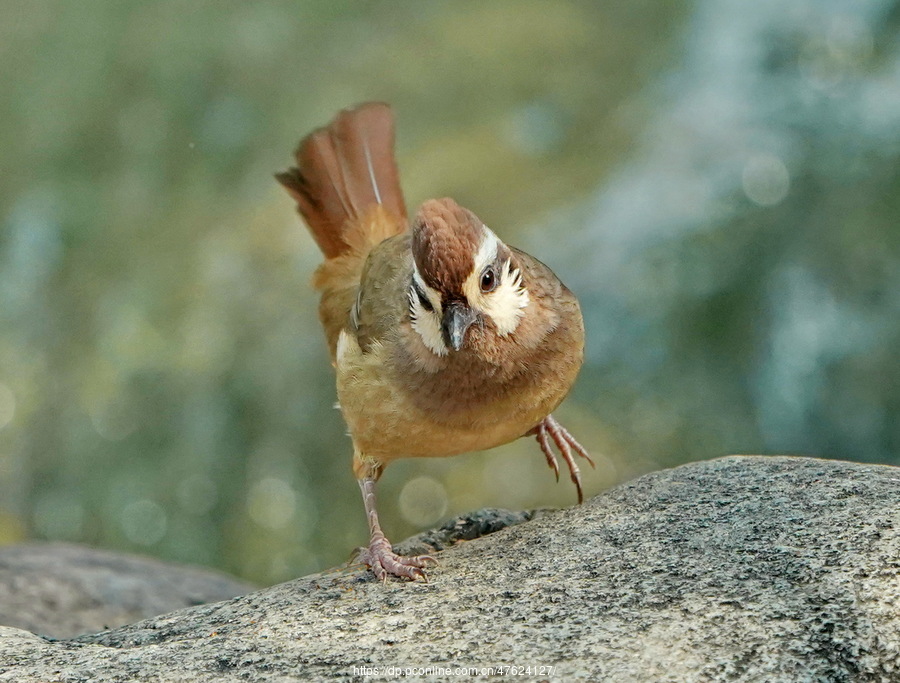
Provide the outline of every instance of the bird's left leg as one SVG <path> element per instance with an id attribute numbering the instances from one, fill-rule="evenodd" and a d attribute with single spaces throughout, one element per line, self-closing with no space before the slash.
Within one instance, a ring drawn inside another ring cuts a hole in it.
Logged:
<path id="1" fill-rule="evenodd" d="M 573 451 L 588 461 L 593 468 L 595 464 L 586 450 L 567 430 L 554 419 L 552 415 L 549 415 L 531 430 L 526 435 L 535 435 L 549 465 L 559 480 L 559 467 L 557 459 L 550 445 L 551 439 L 559 450 L 569 469 L 571 478 L 576 487 L 579 503 L 583 502 L 583 494 L 580 471 L 573 455 Z"/>

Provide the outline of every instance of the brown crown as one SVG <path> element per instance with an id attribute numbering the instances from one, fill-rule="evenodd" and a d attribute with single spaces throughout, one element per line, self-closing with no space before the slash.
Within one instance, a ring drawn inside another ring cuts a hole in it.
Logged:
<path id="1" fill-rule="evenodd" d="M 462 284 L 474 268 L 474 257 L 483 237 L 482 222 L 474 213 L 460 206 L 451 198 L 427 200 L 419 209 L 413 223 L 412 234 L 412 249 L 415 262 L 422 277 L 429 286 L 441 292 L 448 298 L 463 297 Z"/>

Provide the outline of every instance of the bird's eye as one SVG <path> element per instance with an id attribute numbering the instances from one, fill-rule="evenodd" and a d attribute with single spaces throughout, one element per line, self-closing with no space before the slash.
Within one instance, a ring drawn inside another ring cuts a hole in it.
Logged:
<path id="1" fill-rule="evenodd" d="M 489 266 L 482 272 L 480 284 L 481 291 L 484 293 L 488 293 L 494 290 L 497 284 L 495 272 L 493 266 Z"/>

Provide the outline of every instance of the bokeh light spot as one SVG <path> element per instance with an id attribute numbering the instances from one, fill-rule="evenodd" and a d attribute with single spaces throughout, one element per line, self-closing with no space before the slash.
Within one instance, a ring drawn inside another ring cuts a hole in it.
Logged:
<path id="1" fill-rule="evenodd" d="M 132 409 L 125 399 L 119 398 L 106 403 L 92 405 L 89 410 L 89 416 L 95 431 L 103 438 L 109 441 L 120 441 L 131 435 L 139 426 L 136 412 Z"/>
<path id="2" fill-rule="evenodd" d="M 762 154 L 753 157 L 745 164 L 742 174 L 742 186 L 747 197 L 756 204 L 762 206 L 773 206 L 781 202 L 787 195 L 790 184 L 790 175 L 783 161 L 777 156 L 770 154 Z"/>
<path id="3" fill-rule="evenodd" d="M 121 527 L 128 540 L 136 544 L 149 546 L 158 543 L 165 535 L 168 523 L 166 511 L 157 503 L 148 499 L 141 499 L 127 505 L 122 512 L 121 519 Z"/>
<path id="4" fill-rule="evenodd" d="M 288 525 L 295 513 L 296 507 L 296 491 L 285 481 L 275 477 L 267 477 L 258 481 L 251 487 L 247 500 L 247 510 L 252 520 L 261 526 L 274 530 L 281 529 Z"/>
<path id="5" fill-rule="evenodd" d="M 861 67 L 870 60 L 874 52 L 874 38 L 871 31 L 861 17 L 845 15 L 835 17 L 828 32 L 826 40 L 828 50 L 832 58 L 850 67 Z"/>
<path id="6" fill-rule="evenodd" d="M 446 488 L 442 483 L 429 476 L 421 476 L 413 479 L 406 483 L 402 489 L 399 498 L 399 507 L 401 514 L 409 523 L 421 526 L 433 524 L 443 516 L 447 509 L 448 499 Z"/>

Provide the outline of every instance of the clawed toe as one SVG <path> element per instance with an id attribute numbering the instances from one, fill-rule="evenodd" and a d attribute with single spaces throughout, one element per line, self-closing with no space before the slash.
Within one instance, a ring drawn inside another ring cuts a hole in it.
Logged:
<path id="1" fill-rule="evenodd" d="M 378 580 L 387 581 L 388 576 L 395 576 L 412 580 L 421 578 L 427 582 L 427 575 L 425 571 L 429 566 L 433 566 L 438 564 L 437 560 L 430 555 L 404 556 L 394 553 L 389 543 L 383 537 L 373 539 L 368 548 L 364 549 L 360 555 L 360 561 L 367 565 Z"/>
<path id="2" fill-rule="evenodd" d="M 559 465 L 555 454 L 550 446 L 551 438 L 569 468 L 571 479 L 576 487 L 579 503 L 583 502 L 583 492 L 579 467 L 575 461 L 572 451 L 584 458 L 595 468 L 594 462 L 584 447 L 563 427 L 550 414 L 528 433 L 535 435 L 542 451 L 547 459 L 548 464 L 555 473 L 557 481 L 559 480 Z"/>

